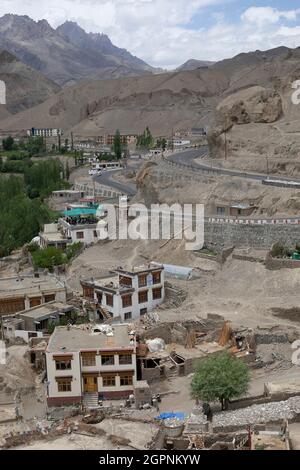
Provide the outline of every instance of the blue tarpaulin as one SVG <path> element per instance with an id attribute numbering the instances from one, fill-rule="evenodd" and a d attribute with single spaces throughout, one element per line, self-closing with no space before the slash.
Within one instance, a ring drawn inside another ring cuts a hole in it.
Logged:
<path id="1" fill-rule="evenodd" d="M 180 420 L 184 420 L 185 418 L 185 414 L 181 412 L 164 412 L 166 413 L 162 413 L 158 416 L 154 418 L 158 420 L 163 420 L 175 418 Z"/>

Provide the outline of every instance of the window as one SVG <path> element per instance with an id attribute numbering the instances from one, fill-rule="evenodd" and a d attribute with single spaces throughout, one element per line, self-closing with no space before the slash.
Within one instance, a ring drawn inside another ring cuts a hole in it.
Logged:
<path id="1" fill-rule="evenodd" d="M 147 285 L 147 275 L 143 274 L 144 275 L 139 275 L 138 278 L 138 283 L 139 287 L 146 287 Z"/>
<path id="2" fill-rule="evenodd" d="M 153 299 L 154 300 L 162 299 L 161 298 L 161 290 L 160 288 L 158 289 L 153 289 L 152 293 Z"/>
<path id="3" fill-rule="evenodd" d="M 111 294 L 106 294 L 106 305 L 111 306 L 113 306 L 113 295 Z"/>
<path id="4" fill-rule="evenodd" d="M 82 366 L 84 367 L 95 366 L 96 364 L 96 358 L 95 354 L 86 354 L 82 355 Z"/>
<path id="5" fill-rule="evenodd" d="M 128 364 L 132 364 L 132 355 L 130 354 L 123 354 L 119 355 L 119 364 L 122 365 Z"/>
<path id="6" fill-rule="evenodd" d="M 147 302 L 148 300 L 148 291 L 142 291 L 138 293 L 138 300 L 140 304 L 143 303 Z"/>
<path id="7" fill-rule="evenodd" d="M 102 355 L 101 358 L 101 364 L 105 366 L 108 365 L 114 365 L 114 355 L 105 354 L 107 355 Z"/>
<path id="8" fill-rule="evenodd" d="M 153 289 L 153 300 L 161 299 L 162 297 L 162 289 L 160 288 L 155 288 L 157 289 Z"/>
<path id="9" fill-rule="evenodd" d="M 93 287 L 91 287 L 83 286 L 83 296 L 86 298 L 94 298 L 94 291 Z"/>
<path id="10" fill-rule="evenodd" d="M 72 383 L 72 378 L 65 377 L 67 378 L 56 378 L 56 379 L 58 386 L 58 392 L 71 392 L 72 390 L 71 381 Z"/>
<path id="11" fill-rule="evenodd" d="M 96 230 L 94 230 L 94 238 L 98 238 L 98 235 Z"/>
<path id="12" fill-rule="evenodd" d="M 126 320 L 130 320 L 132 317 L 132 312 L 126 312 L 124 316 L 125 321 Z"/>
<path id="13" fill-rule="evenodd" d="M 225 215 L 225 207 L 217 207 L 217 215 Z"/>
<path id="14" fill-rule="evenodd" d="M 84 239 L 84 232 L 77 232 L 76 235 L 77 239 Z"/>
<path id="15" fill-rule="evenodd" d="M 124 276 L 120 276 L 119 279 L 120 286 L 121 285 L 131 287 L 132 287 L 132 278 Z"/>
<path id="16" fill-rule="evenodd" d="M 35 297 L 30 299 L 30 308 L 37 306 L 39 306 L 41 303 L 41 297 Z M 46 299 L 45 297 L 45 302 L 47 302 Z"/>
<path id="17" fill-rule="evenodd" d="M 48 294 L 50 295 L 45 295 L 45 301 L 46 303 L 51 302 L 55 300 L 55 294 Z"/>
<path id="18" fill-rule="evenodd" d="M 124 308 L 132 306 L 132 296 L 133 295 L 130 294 L 122 296 L 122 307 Z"/>
<path id="19" fill-rule="evenodd" d="M 120 376 L 120 385 L 123 386 L 132 385 L 133 383 L 133 379 L 132 375 L 125 375 L 125 374 Z"/>
<path id="20" fill-rule="evenodd" d="M 142 316 L 146 314 L 147 314 L 147 308 L 144 308 L 140 310 L 140 316 Z"/>
<path id="21" fill-rule="evenodd" d="M 115 386 L 116 384 L 116 379 L 114 375 L 104 375 L 102 376 L 103 382 L 103 387 L 108 387 Z"/>
<path id="22" fill-rule="evenodd" d="M 71 359 L 68 359 L 64 360 L 56 360 L 56 370 L 70 370 L 71 368 Z"/>
<path id="23" fill-rule="evenodd" d="M 157 284 L 161 283 L 161 272 L 159 271 L 160 272 L 155 272 L 152 274 L 153 284 Z"/>

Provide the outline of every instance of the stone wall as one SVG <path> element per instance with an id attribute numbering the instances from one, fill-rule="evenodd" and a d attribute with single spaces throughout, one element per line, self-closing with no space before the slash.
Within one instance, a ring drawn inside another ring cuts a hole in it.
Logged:
<path id="1" fill-rule="evenodd" d="M 288 269 L 299 269 L 300 267 L 300 260 L 288 259 L 273 258 L 269 252 L 266 258 L 265 265 L 267 269 L 271 270 Z"/>
<path id="2" fill-rule="evenodd" d="M 212 249 L 231 246 L 240 247 L 262 248 L 267 249 L 271 247 L 274 243 L 278 242 L 286 246 L 290 245 L 294 245 L 298 243 L 300 239 L 300 225 L 273 225 L 269 224 L 255 225 L 220 223 L 216 223 L 205 221 L 205 231 L 204 235 L 205 245 Z"/>

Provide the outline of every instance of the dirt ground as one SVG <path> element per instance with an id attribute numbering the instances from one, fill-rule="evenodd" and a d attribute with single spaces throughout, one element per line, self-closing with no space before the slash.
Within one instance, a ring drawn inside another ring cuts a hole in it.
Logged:
<path id="1" fill-rule="evenodd" d="M 100 243 L 84 251 L 72 264 L 67 275 L 67 282 L 69 286 L 80 293 L 80 280 L 86 278 L 108 277 L 110 271 L 115 267 L 120 266 L 129 268 L 149 261 L 153 261 L 200 268 L 200 278 L 189 281 L 177 279 L 168 279 L 173 284 L 187 292 L 187 298 L 179 309 L 158 310 L 161 321 L 177 321 L 184 311 L 185 319 L 206 318 L 208 313 L 218 314 L 233 322 L 233 326 L 254 328 L 264 326 L 268 327 L 277 325 L 294 327 L 300 331 L 300 323 L 288 315 L 284 318 L 284 312 L 294 308 L 298 308 L 299 302 L 298 292 L 300 284 L 300 270 L 294 270 L 284 269 L 276 271 L 266 270 L 263 264 L 238 260 L 230 258 L 223 266 L 212 260 L 201 259 L 191 252 L 183 250 L 182 241 L 174 240 L 162 248 L 161 241 L 145 241 L 123 240 Z M 280 309 L 281 314 L 280 318 L 275 314 L 279 311 L 273 309 Z"/>
<path id="2" fill-rule="evenodd" d="M 49 441 L 35 441 L 27 445 L 15 447 L 14 450 L 49 450 L 53 451 L 58 450 L 116 450 L 118 449 L 123 450 L 128 450 L 131 448 L 127 446 L 117 446 L 112 444 L 110 440 L 104 437 L 94 436 L 90 436 L 75 434 L 70 434 L 70 435 L 57 438 L 57 439 Z"/>

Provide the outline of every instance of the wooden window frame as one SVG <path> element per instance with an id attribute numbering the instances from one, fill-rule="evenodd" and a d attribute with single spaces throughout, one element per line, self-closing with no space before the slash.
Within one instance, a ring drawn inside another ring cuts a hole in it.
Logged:
<path id="1" fill-rule="evenodd" d="M 82 354 L 82 366 L 85 367 L 92 367 L 96 366 L 96 354 L 90 353 L 92 354 Z"/>
<path id="2" fill-rule="evenodd" d="M 79 240 L 83 240 L 84 238 L 84 232 L 82 231 L 78 231 L 80 232 L 76 232 L 76 239 Z"/>
<path id="3" fill-rule="evenodd" d="M 139 288 L 144 287 L 148 286 L 147 285 L 147 275 L 145 274 L 140 274 L 138 277 L 138 284 Z M 144 281 L 141 280 L 144 279 Z"/>
<path id="4" fill-rule="evenodd" d="M 66 359 L 62 360 L 55 360 L 55 366 L 56 370 L 62 371 L 65 370 L 71 370 L 72 368 L 72 360 L 70 359 Z M 58 365 L 62 365 L 63 364 L 67 364 L 70 366 L 68 367 L 58 367 Z"/>
<path id="5" fill-rule="evenodd" d="M 119 364 L 122 365 L 129 365 L 133 363 L 132 353 L 126 353 L 128 354 L 123 353 L 125 354 L 119 354 Z"/>
<path id="6" fill-rule="evenodd" d="M 58 390 L 58 392 L 64 393 L 68 392 L 72 392 L 72 383 L 73 377 L 55 377 L 56 381 Z"/>
<path id="7" fill-rule="evenodd" d="M 102 380 L 103 387 L 115 387 L 116 385 L 116 374 L 112 374 L 114 373 L 110 374 L 101 374 Z"/>
<path id="8" fill-rule="evenodd" d="M 128 276 L 120 275 L 119 278 L 119 284 L 122 285 L 129 287 L 132 287 L 132 278 Z"/>
<path id="9" fill-rule="evenodd" d="M 120 386 L 129 386 L 133 385 L 133 373 L 124 373 L 120 374 L 119 373 L 120 379 Z"/>
<path id="10" fill-rule="evenodd" d="M 131 307 L 132 305 L 132 294 L 127 294 L 122 296 L 122 308 L 124 308 Z"/>
<path id="11" fill-rule="evenodd" d="M 162 288 L 154 288 L 152 294 L 153 300 L 158 300 L 162 299 Z M 154 293 L 159 292 L 160 292 L 160 295 L 158 296 Z"/>
<path id="12" fill-rule="evenodd" d="M 161 271 L 156 271 L 158 272 L 153 272 L 152 274 L 152 278 L 153 284 L 160 284 L 161 282 L 161 273 L 162 275 Z M 157 275 L 158 277 L 159 280 L 156 279 Z"/>
<path id="13" fill-rule="evenodd" d="M 138 303 L 140 304 L 147 303 L 148 301 L 149 296 L 149 292 L 148 290 L 144 290 L 139 292 L 138 293 Z"/>
<path id="14" fill-rule="evenodd" d="M 125 312 L 124 316 L 124 320 L 131 320 L 132 318 L 132 312 Z"/>
<path id="15" fill-rule="evenodd" d="M 114 303 L 114 298 L 113 294 L 109 294 L 107 293 L 105 294 L 106 296 L 106 305 L 112 307 L 113 307 Z M 112 300 L 109 300 L 110 299 Z"/>
<path id="16" fill-rule="evenodd" d="M 110 354 L 108 353 L 106 354 L 101 354 L 101 364 L 102 366 L 106 366 L 115 365 L 115 355 L 110 353 Z M 109 358 L 107 357 L 112 358 L 113 358 L 113 361 L 108 363 L 105 363 L 105 358 Z"/>

